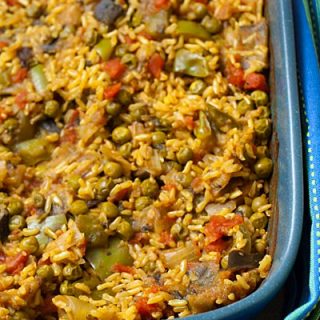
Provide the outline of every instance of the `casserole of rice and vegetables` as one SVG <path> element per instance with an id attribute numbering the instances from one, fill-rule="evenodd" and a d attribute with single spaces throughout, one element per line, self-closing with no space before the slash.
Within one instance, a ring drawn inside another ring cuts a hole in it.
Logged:
<path id="1" fill-rule="evenodd" d="M 273 212 L 269 197 L 269 181 L 273 168 L 269 145 L 272 128 L 267 77 L 268 67 L 268 36 L 263 0 L 20 0 L 1 0 L 0 6 L 0 318 L 17 320 L 34 319 L 170 319 L 208 311 L 234 302 L 248 295 L 267 277 L 272 260 L 268 247 L 268 225 Z"/>

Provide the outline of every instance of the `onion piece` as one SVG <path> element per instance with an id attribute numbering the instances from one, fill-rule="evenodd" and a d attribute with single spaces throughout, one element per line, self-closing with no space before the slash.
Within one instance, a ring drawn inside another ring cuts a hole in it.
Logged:
<path id="1" fill-rule="evenodd" d="M 205 209 L 209 216 L 212 216 L 220 213 L 221 211 L 226 209 L 231 212 L 235 210 L 236 208 L 236 201 L 235 203 L 234 199 L 223 204 L 215 203 L 211 203 L 207 205 Z"/>
<path id="2" fill-rule="evenodd" d="M 187 260 L 188 262 L 192 261 L 196 261 L 198 258 L 198 253 L 195 246 L 190 242 L 188 242 L 185 247 L 181 247 L 162 251 L 161 256 L 166 266 L 172 269 L 173 268 L 180 264 L 183 260 Z"/>
<path id="3" fill-rule="evenodd" d="M 91 304 L 87 302 L 81 300 L 72 296 L 59 295 L 55 297 L 52 300 L 54 304 L 59 310 L 60 315 L 62 314 L 61 313 L 66 315 L 68 320 L 87 320 L 88 315 L 92 312 L 91 311 L 95 310 L 95 307 Z"/>

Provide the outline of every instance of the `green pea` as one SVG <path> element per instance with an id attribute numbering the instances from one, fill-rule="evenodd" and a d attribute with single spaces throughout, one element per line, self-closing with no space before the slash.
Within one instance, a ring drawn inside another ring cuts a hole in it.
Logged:
<path id="1" fill-rule="evenodd" d="M 19 229 L 23 229 L 24 228 L 26 224 L 25 219 L 23 216 L 19 215 L 15 215 L 11 217 L 9 221 L 9 230 L 11 231 Z"/>
<path id="2" fill-rule="evenodd" d="M 99 37 L 99 35 L 97 31 L 93 30 L 92 30 L 89 32 L 85 33 L 86 37 L 85 35 L 85 41 L 88 46 L 90 46 L 90 47 L 95 45 L 96 44 Z"/>
<path id="3" fill-rule="evenodd" d="M 108 176 L 115 179 L 121 177 L 123 173 L 122 166 L 118 163 L 110 161 L 106 163 L 104 167 L 104 173 Z"/>
<path id="4" fill-rule="evenodd" d="M 127 45 L 125 44 L 121 44 L 117 46 L 115 50 L 115 54 L 117 57 L 121 57 L 126 53 L 127 49 Z"/>
<path id="5" fill-rule="evenodd" d="M 96 199 L 100 200 L 104 200 L 109 194 L 114 185 L 114 184 L 111 178 L 101 177 L 96 184 L 95 189 L 96 187 Z"/>
<path id="6" fill-rule="evenodd" d="M 41 6 L 36 4 L 29 4 L 26 8 L 26 13 L 29 18 L 31 18 L 36 19 L 40 17 L 43 11 L 43 10 Z"/>
<path id="7" fill-rule="evenodd" d="M 251 93 L 251 97 L 257 106 L 266 106 L 268 104 L 269 100 L 267 93 L 264 93 L 266 92 L 260 90 L 256 90 Z"/>
<path id="8" fill-rule="evenodd" d="M 153 198 L 157 196 L 159 191 L 159 187 L 157 182 L 155 180 L 151 179 L 145 179 L 141 184 L 141 191 L 144 196 L 149 196 L 147 197 Z"/>
<path id="9" fill-rule="evenodd" d="M 259 229 L 264 229 L 266 226 L 268 222 L 268 219 L 266 215 L 262 212 L 256 212 L 250 217 L 250 221 L 254 227 L 254 228 Z"/>
<path id="10" fill-rule="evenodd" d="M 165 171 L 168 172 L 172 170 L 174 170 L 178 172 L 182 170 L 182 166 L 178 162 L 172 161 L 166 161 L 164 165 L 165 167 Z"/>
<path id="11" fill-rule="evenodd" d="M 122 56 L 121 61 L 122 63 L 128 65 L 132 67 L 136 67 L 136 66 L 138 62 L 137 58 L 134 54 L 130 53 L 127 53 Z"/>
<path id="12" fill-rule="evenodd" d="M 137 198 L 135 201 L 135 206 L 136 210 L 141 211 L 145 208 L 149 206 L 152 202 L 152 201 L 149 197 L 145 196 L 144 196 Z"/>
<path id="13" fill-rule="evenodd" d="M 258 158 L 259 159 L 266 157 L 268 157 L 269 153 L 268 151 L 268 147 L 266 146 L 258 146 L 256 149 L 256 155 Z"/>
<path id="14" fill-rule="evenodd" d="M 140 12 L 138 11 L 136 11 L 132 18 L 131 23 L 133 27 L 135 27 L 139 26 L 142 22 L 143 18 Z"/>
<path id="15" fill-rule="evenodd" d="M 7 199 L 8 195 L 4 192 L 0 192 L 0 203 L 6 202 L 4 201 Z"/>
<path id="16" fill-rule="evenodd" d="M 117 95 L 117 101 L 121 104 L 125 106 L 127 106 L 131 104 L 132 100 L 132 94 L 128 91 L 124 89 L 121 89 Z"/>
<path id="17" fill-rule="evenodd" d="M 259 159 L 256 163 L 254 167 L 255 173 L 256 173 L 258 177 L 263 179 L 267 178 L 271 175 L 273 168 L 273 163 L 271 159 L 266 157 Z"/>
<path id="18" fill-rule="evenodd" d="M 0 74 L 0 86 L 1 84 L 4 88 L 5 87 L 9 86 L 11 82 L 10 77 L 10 75 L 8 71 L 2 71 Z"/>
<path id="19" fill-rule="evenodd" d="M 133 233 L 133 230 L 131 225 L 128 221 L 124 220 L 117 226 L 117 232 L 121 235 L 123 239 L 128 240 L 132 237 Z"/>
<path id="20" fill-rule="evenodd" d="M 106 107 L 106 110 L 109 115 L 114 116 L 118 116 L 116 115 L 120 114 L 121 110 L 121 106 L 120 104 L 115 102 L 113 102 L 109 103 Z"/>
<path id="21" fill-rule="evenodd" d="M 253 212 L 251 207 L 245 204 L 244 205 L 240 205 L 237 209 L 236 212 L 240 214 L 244 217 L 250 218 L 250 216 L 251 216 Z"/>
<path id="22" fill-rule="evenodd" d="M 65 295 L 69 295 L 74 296 L 76 294 L 76 290 L 74 288 L 72 284 L 70 284 L 66 279 L 65 281 L 61 283 L 60 288 L 60 294 Z"/>
<path id="23" fill-rule="evenodd" d="M 38 266 L 37 272 L 36 272 L 39 277 L 44 280 L 48 280 L 50 281 L 54 276 L 54 272 L 51 266 L 49 265 L 43 265 L 39 267 Z"/>
<path id="24" fill-rule="evenodd" d="M 77 191 L 79 188 L 80 187 L 79 180 L 81 177 L 79 175 L 73 174 L 75 175 L 71 175 L 67 180 L 68 185 L 75 191 Z"/>
<path id="25" fill-rule="evenodd" d="M 185 164 L 189 161 L 193 159 L 193 152 L 190 148 L 186 147 L 184 147 L 180 149 L 176 155 L 178 162 L 183 165 L 184 164 Z"/>
<path id="26" fill-rule="evenodd" d="M 82 270 L 80 266 L 78 265 L 68 263 L 63 269 L 62 273 L 65 279 L 72 281 L 79 279 L 82 275 Z"/>
<path id="27" fill-rule="evenodd" d="M 10 149 L 2 145 L 0 145 L 0 153 L 5 153 L 10 152 Z"/>
<path id="28" fill-rule="evenodd" d="M 271 116 L 271 112 L 269 107 L 264 106 L 260 106 L 258 109 L 260 112 L 260 118 L 269 118 Z"/>
<path id="29" fill-rule="evenodd" d="M 125 158 L 129 158 L 131 154 L 132 150 L 132 144 L 129 142 L 124 144 L 119 147 L 119 153 Z"/>
<path id="30" fill-rule="evenodd" d="M 31 319 L 28 313 L 24 311 L 20 311 L 22 310 L 19 311 L 15 311 L 13 315 L 10 319 L 13 320 L 29 320 Z"/>
<path id="31" fill-rule="evenodd" d="M 19 246 L 21 250 L 23 250 L 29 253 L 30 254 L 35 253 L 39 248 L 39 244 L 36 238 L 37 237 L 31 236 L 22 239 Z"/>
<path id="32" fill-rule="evenodd" d="M 198 2 L 194 2 L 196 3 L 193 3 L 192 8 L 191 7 L 192 12 L 195 16 L 197 20 L 199 20 L 203 18 L 207 13 L 207 9 L 206 5 Z"/>
<path id="33" fill-rule="evenodd" d="M 123 144 L 130 141 L 132 137 L 131 132 L 128 128 L 124 127 L 118 127 L 114 129 L 112 133 L 112 139 L 115 143 L 119 144 Z"/>
<path id="34" fill-rule="evenodd" d="M 100 207 L 101 211 L 109 218 L 115 218 L 120 214 L 119 210 L 117 206 L 111 202 L 105 202 L 100 205 Z"/>
<path id="35" fill-rule="evenodd" d="M 56 117 L 58 113 L 60 108 L 59 107 L 59 103 L 55 100 L 50 100 L 45 103 L 44 114 L 52 118 Z"/>
<path id="36" fill-rule="evenodd" d="M 189 88 L 189 90 L 192 94 L 201 95 L 203 95 L 202 94 L 206 88 L 206 84 L 201 80 L 196 80 L 192 82 Z"/>
<path id="37" fill-rule="evenodd" d="M 177 182 L 181 184 L 184 188 L 186 188 L 190 186 L 193 180 L 193 178 L 191 174 L 179 172 L 176 176 Z"/>
<path id="38" fill-rule="evenodd" d="M 267 204 L 268 204 L 268 199 L 267 201 L 266 195 L 262 195 L 262 196 L 257 197 L 253 199 L 251 207 L 254 212 L 258 211 L 259 208 Z"/>
<path id="39" fill-rule="evenodd" d="M 13 118 L 9 118 L 5 120 L 3 124 L 3 127 L 8 130 L 13 130 L 18 127 L 19 124 L 17 119 Z"/>
<path id="40" fill-rule="evenodd" d="M 199 121 L 197 125 L 194 129 L 194 134 L 198 139 L 205 140 L 210 139 L 208 138 L 212 137 L 212 131 L 210 123 L 205 113 L 206 112 L 200 111 L 199 114 Z"/>
<path id="41" fill-rule="evenodd" d="M 266 139 L 270 136 L 271 132 L 271 123 L 269 119 L 258 119 L 254 121 L 254 126 L 255 132 L 258 138 L 262 139 Z"/>
<path id="42" fill-rule="evenodd" d="M 71 205 L 71 206 L 69 210 L 73 215 L 81 215 L 87 213 L 89 209 L 85 201 L 83 200 L 75 200 Z"/>
<path id="43" fill-rule="evenodd" d="M 17 215 L 21 214 L 24 208 L 23 202 L 19 199 L 15 198 L 11 198 L 10 197 L 9 202 L 7 206 L 7 209 L 10 215 Z"/>
<path id="44" fill-rule="evenodd" d="M 45 204 L 45 200 L 44 196 L 40 193 L 36 192 L 35 194 L 34 192 L 32 199 L 33 197 L 33 203 L 36 208 L 43 208 Z"/>
<path id="45" fill-rule="evenodd" d="M 252 101 L 253 100 L 250 100 L 244 99 L 240 101 L 237 106 L 237 110 L 239 111 L 240 115 L 244 115 L 247 114 L 245 113 L 254 109 L 254 105 Z"/>
<path id="46" fill-rule="evenodd" d="M 212 34 L 216 34 L 221 32 L 222 30 L 222 25 L 220 21 L 214 17 L 210 17 L 208 16 L 203 20 L 202 24 L 205 28 L 208 31 Z"/>
<path id="47" fill-rule="evenodd" d="M 152 144 L 155 145 L 163 144 L 166 140 L 166 134 L 164 132 L 160 131 L 157 131 L 152 133 Z"/>
<path id="48" fill-rule="evenodd" d="M 134 104 L 129 107 L 129 109 L 132 122 L 133 121 L 140 121 L 143 115 L 145 115 L 147 112 L 147 110 L 145 106 L 143 105 L 136 105 Z"/>

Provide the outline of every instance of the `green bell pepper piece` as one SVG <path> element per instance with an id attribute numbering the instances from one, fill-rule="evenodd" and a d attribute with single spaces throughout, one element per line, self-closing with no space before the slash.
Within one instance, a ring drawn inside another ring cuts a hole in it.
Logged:
<path id="1" fill-rule="evenodd" d="M 203 27 L 199 24 L 195 22 L 186 20 L 181 20 L 177 22 L 177 28 L 176 30 L 179 35 L 182 35 L 189 38 L 197 38 L 205 40 L 209 40 L 211 38 L 211 34 Z"/>
<path id="2" fill-rule="evenodd" d="M 191 76 L 202 78 L 206 77 L 210 74 L 209 73 L 208 67 L 206 59 L 202 56 L 196 53 L 193 53 L 185 49 L 181 49 L 177 51 L 174 63 L 174 72 L 177 72 L 185 74 Z"/>
<path id="3" fill-rule="evenodd" d="M 114 238 L 109 241 L 109 246 L 105 248 L 94 248 L 87 250 L 86 254 L 86 258 L 96 272 L 100 279 L 102 280 L 112 273 L 112 267 L 118 263 L 123 265 L 132 266 L 133 264 L 133 260 L 129 253 L 128 245 L 122 244 L 120 238 Z"/>

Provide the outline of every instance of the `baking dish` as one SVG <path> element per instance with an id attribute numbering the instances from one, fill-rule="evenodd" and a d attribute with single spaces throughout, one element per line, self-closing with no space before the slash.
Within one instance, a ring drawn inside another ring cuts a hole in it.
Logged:
<path id="1" fill-rule="evenodd" d="M 300 241 L 303 221 L 303 176 L 301 130 L 296 71 L 293 22 L 291 0 L 268 0 L 266 10 L 266 16 L 268 17 L 270 33 L 271 69 L 270 76 L 274 130 L 272 145 L 274 159 L 277 164 L 274 169 L 274 175 L 272 179 L 273 191 L 273 203 L 275 211 L 270 230 L 270 250 L 273 255 L 273 265 L 269 275 L 257 290 L 245 298 L 231 305 L 209 312 L 189 317 L 193 320 L 215 320 L 250 319 L 265 307 L 277 293 L 284 283 L 293 267 Z"/>

